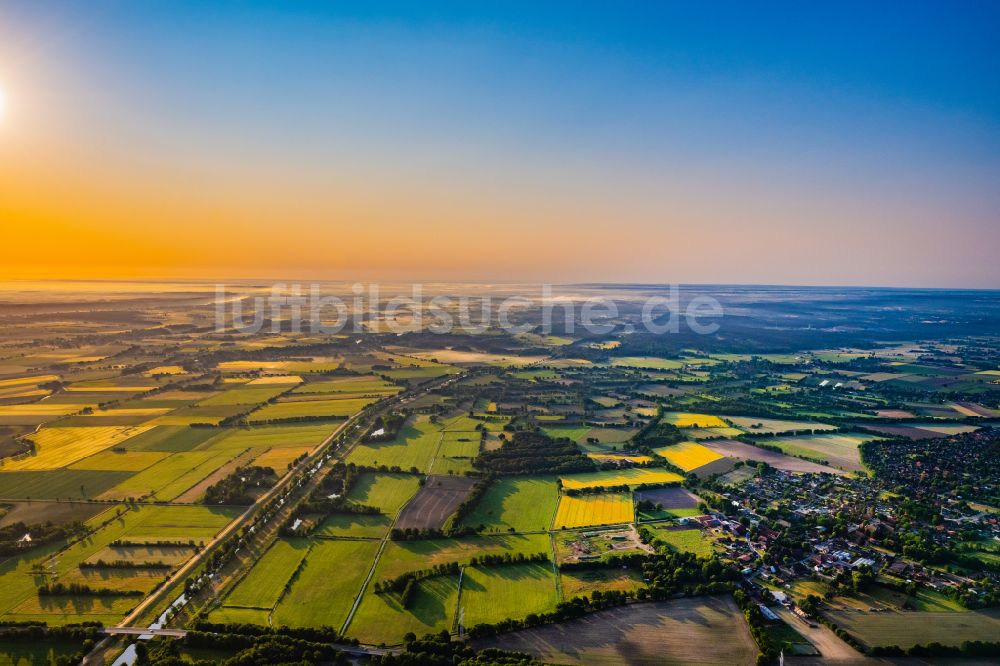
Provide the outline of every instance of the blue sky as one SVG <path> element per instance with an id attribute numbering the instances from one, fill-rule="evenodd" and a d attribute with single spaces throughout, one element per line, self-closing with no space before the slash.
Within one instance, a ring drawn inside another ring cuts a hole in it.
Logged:
<path id="1" fill-rule="evenodd" d="M 1000 6 L 996 3 L 410 3 L 117 1 L 57 2 L 14 0 L 0 7 L 0 82 L 6 82 L 13 116 L 22 89 L 25 109 L 39 99 L 35 127 L 51 149 L 106 163 L 106 182 L 127 177 L 136 193 L 164 183 L 190 205 L 178 214 L 187 221 L 216 213 L 220 230 L 239 225 L 240 208 L 227 196 L 206 194 L 192 183 L 226 192 L 272 184 L 303 231 L 351 239 L 366 262 L 336 255 L 335 266 L 347 275 L 362 268 L 440 277 L 497 278 L 496 270 L 452 257 L 487 250 L 489 233 L 511 236 L 499 246 L 508 252 L 538 238 L 561 245 L 561 253 L 529 251 L 510 267 L 526 278 L 879 284 L 1000 287 L 997 179 L 1000 174 Z M 392 257 L 384 267 L 373 253 L 380 235 L 410 245 L 406 225 L 424 224 L 449 243 L 430 269 Z M 320 200 L 329 191 L 344 205 L 318 213 L 298 209 L 302 199 Z M 641 247 L 609 247 L 605 230 L 615 228 L 624 240 L 651 239 Z M 718 242 L 719 264 L 705 267 L 696 250 Z M 209 259 L 194 256 L 177 260 L 195 272 Z M 244 227 L 263 235 L 268 220 L 262 216 Z M 87 224 L 102 226 L 100 209 L 86 209 Z M 330 267 L 321 257 L 308 255 L 305 268 Z M 288 257 L 262 269 L 280 274 Z M 283 205 L 278 194 L 257 210 Z M 353 235 L 360 223 L 373 237 Z"/>

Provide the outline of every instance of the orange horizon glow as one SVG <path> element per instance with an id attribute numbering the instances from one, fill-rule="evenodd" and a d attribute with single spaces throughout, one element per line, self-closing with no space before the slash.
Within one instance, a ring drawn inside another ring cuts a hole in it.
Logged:
<path id="1" fill-rule="evenodd" d="M 993 130 L 958 111 L 823 86 L 825 60 L 786 80 L 759 62 L 763 78 L 729 69 L 732 58 L 686 44 L 718 68 L 716 79 L 670 65 L 669 41 L 626 41 L 620 52 L 604 48 L 600 29 L 570 46 L 554 38 L 523 45 L 513 33 L 479 33 L 462 23 L 404 28 L 381 17 L 341 23 L 331 7 L 320 12 L 341 41 L 327 39 L 304 15 L 248 11 L 242 22 L 200 22 L 169 3 L 122 13 L 49 15 L 31 3 L 0 6 L 0 279 L 291 279 L 609 282 L 1000 287 L 995 156 L 988 152 Z M 179 22 L 165 27 L 158 10 Z M 272 31 L 286 39 L 274 50 Z M 301 34 L 325 37 L 300 43 Z M 535 59 L 520 61 L 526 47 Z M 668 31 L 671 22 L 649 24 Z"/>

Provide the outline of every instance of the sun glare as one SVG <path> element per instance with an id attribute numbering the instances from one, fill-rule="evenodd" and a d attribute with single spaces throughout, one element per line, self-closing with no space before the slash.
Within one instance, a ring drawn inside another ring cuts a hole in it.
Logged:
<path id="1" fill-rule="evenodd" d="M 4 119 L 6 107 L 6 98 L 4 89 L 2 83 L 0 83 L 0 122 Z"/>

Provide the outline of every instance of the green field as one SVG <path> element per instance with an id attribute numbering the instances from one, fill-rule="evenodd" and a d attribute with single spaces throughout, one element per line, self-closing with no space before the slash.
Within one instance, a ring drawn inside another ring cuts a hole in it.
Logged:
<path id="1" fill-rule="evenodd" d="M 381 474 L 363 473 L 359 478 L 348 495 L 348 499 L 356 503 L 379 507 L 383 513 L 379 515 L 349 514 L 332 514 L 326 517 L 316 531 L 316 536 L 345 536 L 382 538 L 388 531 L 393 517 L 417 491 L 419 487 L 419 477 L 406 474 Z"/>
<path id="2" fill-rule="evenodd" d="M 478 425 L 485 425 L 483 421 L 478 420 L 464 414 L 444 421 L 442 425 L 442 430 L 450 432 L 466 432 L 475 431 Z"/>
<path id="3" fill-rule="evenodd" d="M 771 437 L 763 439 L 761 443 L 780 448 L 785 454 L 819 460 L 824 460 L 831 466 L 848 471 L 863 471 L 864 467 L 860 459 L 859 447 L 861 443 L 878 438 L 866 435 L 853 435 L 841 433 L 783 437 Z"/>
<path id="4" fill-rule="evenodd" d="M 560 584 L 564 599 L 568 600 L 580 596 L 590 597 L 594 591 L 618 591 L 637 590 L 643 586 L 642 573 L 635 571 L 615 568 L 613 569 L 585 569 L 565 571 L 560 573 Z"/>
<path id="5" fill-rule="evenodd" d="M 266 402 L 290 389 L 290 385 L 256 386 L 240 386 L 232 388 L 199 402 L 198 406 L 256 405 Z"/>
<path id="6" fill-rule="evenodd" d="M 479 454 L 480 446 L 480 441 L 482 436 L 479 431 L 444 431 L 438 456 L 461 458 L 472 458 Z"/>
<path id="7" fill-rule="evenodd" d="M 581 442 L 592 429 L 587 426 L 578 426 L 574 427 L 560 426 L 543 426 L 542 430 L 551 437 L 556 439 L 565 438 L 575 442 Z"/>
<path id="8" fill-rule="evenodd" d="M 49 666 L 59 657 L 72 655 L 81 649 L 83 643 L 64 642 L 47 639 L 43 641 L 6 641 L 0 640 L 0 666 Z"/>
<path id="9" fill-rule="evenodd" d="M 274 612 L 274 624 L 295 627 L 327 625 L 339 629 L 345 621 L 355 599 L 372 565 L 380 544 L 375 541 L 329 540 L 317 540 L 310 551 L 305 563 L 292 582 L 289 590 L 280 602 Z"/>
<path id="10" fill-rule="evenodd" d="M 459 373 L 458 369 L 451 366 L 435 365 L 437 366 L 414 367 L 410 367 L 387 370 L 380 372 L 384 375 L 395 381 L 414 382 L 421 382 L 447 375 Z"/>
<path id="11" fill-rule="evenodd" d="M 392 522 L 392 518 L 383 514 L 369 514 L 335 513 L 325 517 L 313 533 L 316 537 L 344 537 L 367 538 L 382 538 L 388 533 Z"/>
<path id="12" fill-rule="evenodd" d="M 229 451 L 192 451 L 172 454 L 168 457 L 122 482 L 102 495 L 102 498 L 124 499 L 130 497 L 154 496 L 158 500 L 165 501 L 173 500 L 233 458 L 237 452 Z"/>
<path id="13" fill-rule="evenodd" d="M 434 458 L 442 435 L 437 426 L 431 423 L 427 416 L 420 416 L 404 426 L 395 440 L 384 443 L 367 443 L 358 445 L 347 455 L 346 462 L 367 466 L 398 466 L 405 470 L 415 467 L 422 471 L 426 471 Z"/>
<path id="14" fill-rule="evenodd" d="M 417 491 L 420 486 L 419 477 L 407 474 L 383 474 L 363 473 L 358 478 L 347 497 L 351 502 L 377 507 L 390 516 L 395 515 L 403 506 Z"/>
<path id="15" fill-rule="evenodd" d="M 210 428 L 193 428 L 185 426 L 170 426 L 164 425 L 155 427 L 129 439 L 122 443 L 123 447 L 130 451 L 148 451 L 179 452 L 188 451 L 196 447 L 219 434 L 218 430 Z"/>
<path id="16" fill-rule="evenodd" d="M 522 618 L 532 613 L 540 613 L 553 610 L 557 601 L 555 579 L 551 564 L 526 564 L 483 567 L 469 567 L 465 569 L 461 590 L 460 605 L 465 611 L 465 627 L 471 627 L 481 623 L 495 623 L 508 618 Z"/>
<path id="17" fill-rule="evenodd" d="M 228 429 L 223 434 L 198 448 L 206 450 L 221 450 L 240 451 L 252 448 L 268 449 L 290 447 L 314 447 L 320 444 L 335 431 L 336 424 L 312 424 L 308 425 L 282 425 L 247 427 Z"/>
<path id="18" fill-rule="evenodd" d="M 399 392 L 402 388 L 387 382 L 380 378 L 371 376 L 360 376 L 303 384 L 292 392 L 296 394 L 324 394 L 328 393 L 335 394 L 391 395 Z"/>
<path id="19" fill-rule="evenodd" d="M 458 596 L 458 576 L 439 576 L 419 581 L 417 591 L 408 608 L 402 608 L 397 594 L 376 594 L 370 585 L 364 596 L 347 631 L 347 635 L 367 643 L 376 644 L 380 643 L 395 644 L 401 643 L 405 634 L 410 631 L 418 636 L 452 629 Z"/>
<path id="20" fill-rule="evenodd" d="M 499 480 L 492 485 L 473 511 L 463 520 L 463 525 L 474 527 L 483 526 L 486 532 L 502 532 L 511 530 L 521 532 L 547 530 L 552 520 L 559 498 L 558 488 L 554 477 L 520 477 Z"/>
<path id="21" fill-rule="evenodd" d="M 771 433 L 810 430 L 816 431 L 827 430 L 835 430 L 838 426 L 815 422 L 782 420 L 753 417 L 729 416 L 722 416 L 722 418 L 733 423 L 737 427 L 749 433 Z"/>
<path id="22" fill-rule="evenodd" d="M 7 472 L 0 469 L 0 498 L 11 499 L 87 499 L 96 497 L 132 476 L 132 472 L 98 471 L 65 469 L 41 471 Z"/>
<path id="23" fill-rule="evenodd" d="M 228 595 L 223 606 L 271 610 L 278 603 L 286 584 L 310 550 L 310 542 L 305 539 L 278 539 L 256 563 L 251 570 Z"/>
<path id="24" fill-rule="evenodd" d="M 171 455 L 170 453 L 155 451 L 110 451 L 106 450 L 83 459 L 70 466 L 71 469 L 86 470 L 102 470 L 132 472 L 141 471 Z"/>
<path id="25" fill-rule="evenodd" d="M 456 539 L 431 539 L 415 541 L 389 541 L 379 562 L 378 580 L 390 578 L 412 571 L 450 562 L 468 563 L 472 557 L 485 554 L 523 553 L 527 555 L 539 553 L 551 553 L 551 544 L 547 534 L 479 536 Z"/>
<path id="26" fill-rule="evenodd" d="M 195 424 L 202 424 L 217 425 L 227 418 L 235 416 L 247 410 L 246 406 L 236 405 L 219 405 L 217 406 L 196 406 L 180 408 L 151 420 L 148 424 L 156 426 L 189 426 Z"/>
<path id="27" fill-rule="evenodd" d="M 616 357 L 611 360 L 611 365 L 615 367 L 621 367 L 642 369 L 665 370 L 672 370 L 682 368 L 684 363 L 678 360 L 653 357 Z"/>
<path id="28" fill-rule="evenodd" d="M 271 611 L 265 609 L 222 606 L 210 612 L 209 618 L 211 622 L 226 623 L 241 623 L 254 624 L 262 626 L 267 626 Z"/>
<path id="29" fill-rule="evenodd" d="M 75 543 L 49 562 L 46 570 L 69 582 L 80 581 L 79 564 L 102 552 L 114 541 L 120 539 L 149 542 L 166 540 L 193 539 L 197 542 L 209 540 L 237 515 L 238 510 L 229 508 L 190 506 L 145 506 L 129 510 L 85 539 Z M 84 619 L 114 623 L 137 602 L 135 597 L 76 597 L 72 596 L 40 597 L 35 593 L 36 586 L 44 581 L 40 576 L 29 575 L 32 563 L 41 562 L 59 549 L 60 544 L 56 543 L 33 549 L 29 557 L 11 558 L 0 563 L 0 587 L 4 592 L 0 597 L 0 619 L 47 621 L 51 624 L 63 624 Z M 95 572 L 103 576 L 101 585 L 124 590 L 134 589 L 151 590 L 163 574 L 151 577 L 148 571 Z"/>
<path id="30" fill-rule="evenodd" d="M 638 428 L 624 428 L 602 427 L 588 429 L 577 442 L 584 451 L 592 453 L 603 453 L 626 449 L 630 447 L 628 443 L 637 432 Z"/>
<path id="31" fill-rule="evenodd" d="M 434 474 L 461 474 L 474 469 L 470 461 L 478 455 L 482 436 L 480 431 L 456 431 L 446 430 L 442 435 L 439 448 L 431 469 Z"/>
<path id="32" fill-rule="evenodd" d="M 675 530 L 663 528 L 646 527 L 654 533 L 654 542 L 661 541 L 665 543 L 668 548 L 679 551 L 690 552 L 702 557 L 709 557 L 714 552 L 711 541 L 707 539 L 699 529 L 687 529 Z"/>
<path id="33" fill-rule="evenodd" d="M 365 407 L 375 401 L 375 398 L 342 398 L 344 399 L 312 400 L 271 403 L 256 411 L 247 417 L 247 423 L 257 423 L 307 417 L 326 417 L 339 419 L 349 417 L 359 412 Z"/>

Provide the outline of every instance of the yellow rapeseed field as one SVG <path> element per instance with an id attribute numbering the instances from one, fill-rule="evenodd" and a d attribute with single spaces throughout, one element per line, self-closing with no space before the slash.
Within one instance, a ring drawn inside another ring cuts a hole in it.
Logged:
<path id="1" fill-rule="evenodd" d="M 583 473 L 560 477 L 563 487 L 573 489 L 626 485 L 635 486 L 642 484 L 665 483 L 679 482 L 683 480 L 681 476 L 668 470 L 655 468 L 632 468 L 628 469 Z"/>
<path id="2" fill-rule="evenodd" d="M 709 428 L 712 427 L 726 427 L 727 425 L 722 419 L 717 416 L 694 413 L 668 412 L 663 415 L 663 420 L 680 428 L 689 427 Z"/>
<path id="3" fill-rule="evenodd" d="M 9 461 L 3 466 L 6 471 L 21 470 L 45 470 L 62 468 L 93 454 L 111 447 L 131 437 L 151 429 L 150 424 L 139 426 L 128 426 L 44 428 L 28 437 L 35 443 L 35 455 Z"/>
<path id="4" fill-rule="evenodd" d="M 631 497 L 626 494 L 597 494 L 572 497 L 565 495 L 561 497 L 554 524 L 554 529 L 581 527 L 597 525 L 628 523 L 633 520 L 633 505 Z"/>
<path id="5" fill-rule="evenodd" d="M 696 442 L 684 442 L 656 450 L 657 454 L 668 459 L 671 463 L 687 472 L 691 471 L 722 458 L 722 455 Z"/>
<path id="6" fill-rule="evenodd" d="M 637 463 L 647 463 L 653 461 L 652 457 L 645 455 L 636 455 L 632 456 L 621 454 L 605 454 L 591 453 L 587 456 L 600 462 L 628 460 Z"/>
<path id="7" fill-rule="evenodd" d="M 61 416 L 75 413 L 91 405 L 87 404 L 76 404 L 43 402 L 38 403 L 11 405 L 4 405 L 0 406 L 0 417 L 5 416 Z"/>
<path id="8" fill-rule="evenodd" d="M 150 377 L 157 375 L 171 375 L 186 374 L 187 372 L 183 367 L 175 365 L 169 365 L 167 366 L 157 366 L 145 372 L 144 375 Z"/>
<path id="9" fill-rule="evenodd" d="M 256 378 L 247 383 L 248 386 L 269 385 L 286 385 L 303 383 L 302 377 L 295 375 L 275 375 Z"/>
<path id="10" fill-rule="evenodd" d="M 42 375 L 27 377 L 20 377 L 0 380 L 0 388 L 4 388 L 13 386 L 32 385 L 58 380 L 58 375 Z"/>

